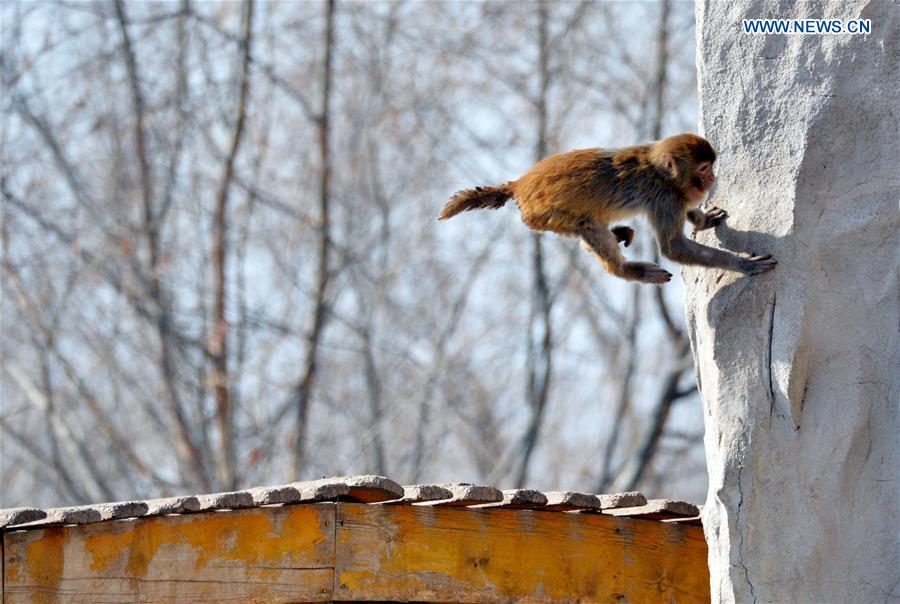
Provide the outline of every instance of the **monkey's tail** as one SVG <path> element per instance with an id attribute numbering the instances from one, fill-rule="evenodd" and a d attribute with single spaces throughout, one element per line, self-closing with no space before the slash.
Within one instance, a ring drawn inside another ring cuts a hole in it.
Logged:
<path id="1" fill-rule="evenodd" d="M 480 209 L 499 209 L 514 195 L 509 183 L 503 185 L 478 187 L 457 192 L 443 208 L 440 213 L 439 220 L 445 220 L 465 211 Z"/>

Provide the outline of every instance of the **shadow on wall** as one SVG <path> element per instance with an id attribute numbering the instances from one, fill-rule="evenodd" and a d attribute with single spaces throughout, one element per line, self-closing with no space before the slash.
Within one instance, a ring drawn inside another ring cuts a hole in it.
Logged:
<path id="1" fill-rule="evenodd" d="M 756 344 L 746 343 L 746 351 L 767 350 L 765 367 L 748 362 L 742 371 L 756 371 L 754 378 L 768 395 L 770 404 L 767 418 L 770 424 L 773 414 L 786 421 L 790 416 L 794 430 L 799 430 L 801 409 L 778 409 L 775 404 L 776 400 L 772 372 L 772 342 L 777 299 L 774 282 L 776 276 L 790 269 L 790 258 L 784 256 L 781 251 L 791 249 L 793 235 L 776 236 L 772 234 L 749 230 L 737 230 L 723 222 L 715 228 L 719 246 L 735 253 L 756 255 L 769 253 L 779 262 L 774 271 L 756 276 L 736 276 L 733 281 L 715 292 L 707 305 L 706 316 L 707 325 L 714 326 L 718 329 L 728 329 L 728 321 L 721 320 L 731 314 L 740 317 L 758 317 L 760 327 Z M 742 333 L 734 338 L 717 337 L 713 341 L 713 358 L 726 358 L 733 356 L 732 352 L 720 354 L 719 347 L 725 345 L 732 349 L 735 340 L 746 335 Z M 735 273 L 723 272 L 717 282 Z"/>

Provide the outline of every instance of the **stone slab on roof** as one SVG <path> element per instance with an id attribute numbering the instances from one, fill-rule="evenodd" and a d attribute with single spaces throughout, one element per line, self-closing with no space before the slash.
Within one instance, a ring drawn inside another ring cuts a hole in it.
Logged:
<path id="1" fill-rule="evenodd" d="M 502 491 L 493 486 L 464 483 L 425 484 L 402 486 L 386 477 L 373 475 L 335 477 L 277 485 L 256 487 L 230 492 L 168 497 L 143 501 L 116 502 L 44 509 L 32 508 L 13 508 L 0 510 L 0 530 L 32 529 L 71 524 L 85 524 L 150 516 L 187 514 L 220 510 L 236 510 L 262 506 L 307 504 L 344 501 L 371 504 L 474 508 L 489 511 L 495 509 L 530 509 L 551 512 L 571 512 L 594 513 L 644 519 L 695 523 L 699 512 L 698 507 L 686 502 L 664 499 L 647 501 L 643 494 L 634 492 L 595 495 L 569 491 L 555 491 L 543 492 L 531 489 L 511 489 Z"/>

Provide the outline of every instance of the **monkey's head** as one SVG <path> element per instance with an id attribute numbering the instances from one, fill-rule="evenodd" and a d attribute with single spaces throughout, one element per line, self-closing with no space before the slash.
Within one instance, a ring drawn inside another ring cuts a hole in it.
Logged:
<path id="1" fill-rule="evenodd" d="M 702 137 L 689 133 L 685 133 L 666 138 L 654 144 L 650 155 L 657 166 L 692 203 L 701 203 L 717 180 L 712 167 L 716 159 L 715 151 L 709 142 Z"/>

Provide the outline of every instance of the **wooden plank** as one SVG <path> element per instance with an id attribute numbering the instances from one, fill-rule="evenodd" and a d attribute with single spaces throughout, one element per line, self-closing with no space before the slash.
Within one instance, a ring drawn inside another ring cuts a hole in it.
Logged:
<path id="1" fill-rule="evenodd" d="M 681 517 L 665 518 L 661 519 L 661 522 L 668 523 L 689 524 L 691 525 L 702 526 L 702 521 L 701 516 L 697 516 L 687 517 Z"/>
<path id="2" fill-rule="evenodd" d="M 648 522 L 598 515 L 491 509 L 338 504 L 334 596 L 335 600 L 405 600 L 459 602 L 566 601 L 620 602 L 708 602 L 710 598 L 705 542 L 701 528 Z"/>
<path id="3" fill-rule="evenodd" d="M 71 526 L 4 532 L 4 603 L 47 601 L 60 602 L 220 602 L 225 601 L 278 602 L 318 601 L 330 599 L 333 581 L 335 505 L 317 504 L 140 518 Z"/>

